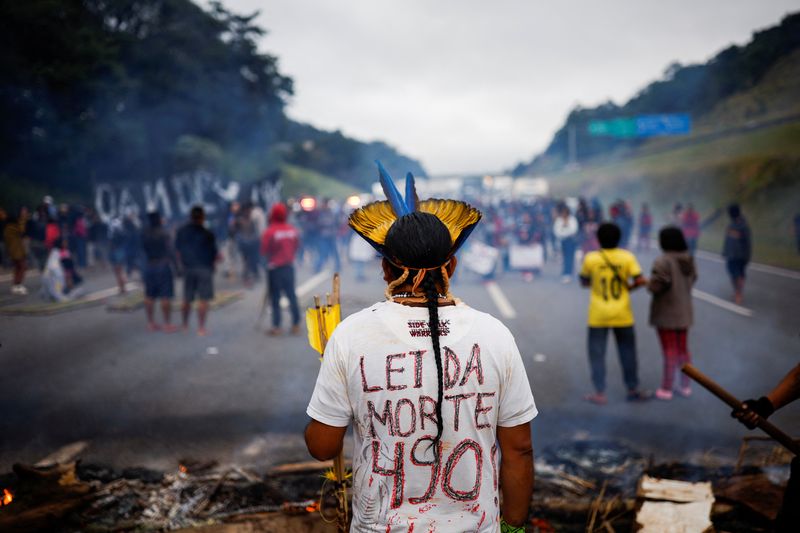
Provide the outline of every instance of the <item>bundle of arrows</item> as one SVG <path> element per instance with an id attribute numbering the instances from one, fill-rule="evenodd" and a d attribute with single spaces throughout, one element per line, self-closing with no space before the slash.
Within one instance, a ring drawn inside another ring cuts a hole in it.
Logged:
<path id="1" fill-rule="evenodd" d="M 332 292 L 326 294 L 324 305 L 320 296 L 314 296 L 314 307 L 308 308 L 306 314 L 306 321 L 309 343 L 313 349 L 317 351 L 322 359 L 328 339 L 341 320 L 340 289 L 340 277 L 338 273 L 333 275 Z M 346 472 L 343 450 L 334 458 L 334 467 L 324 476 L 335 487 L 338 505 L 336 522 L 338 531 L 343 533 L 349 530 L 349 514 L 347 492 L 347 480 L 349 476 Z"/>

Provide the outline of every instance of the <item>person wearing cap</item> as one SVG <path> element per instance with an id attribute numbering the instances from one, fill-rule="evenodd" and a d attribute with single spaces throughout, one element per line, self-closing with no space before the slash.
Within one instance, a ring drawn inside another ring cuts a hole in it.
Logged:
<path id="1" fill-rule="evenodd" d="M 530 424 L 538 413 L 520 353 L 510 331 L 496 318 L 469 307 L 451 294 L 449 282 L 457 266 L 455 254 L 482 217 L 479 211 L 464 202 L 449 200 L 417 200 L 413 176 L 407 175 L 405 200 L 379 163 L 380 179 L 389 201 L 374 202 L 352 213 L 348 224 L 381 254 L 386 299 L 346 318 L 334 331 L 325 349 L 322 365 L 307 412 L 311 419 L 304 433 L 310 454 L 320 460 L 333 458 L 341 451 L 347 426 L 354 426 L 352 531 L 391 532 L 432 531 L 523 532 L 532 495 L 533 459 Z"/>
<path id="2" fill-rule="evenodd" d="M 281 296 L 285 295 L 288 301 L 292 320 L 292 334 L 299 334 L 300 313 L 295 290 L 295 273 L 294 266 L 295 256 L 299 247 L 300 238 L 298 229 L 287 222 L 288 212 L 286 205 L 278 201 L 270 210 L 268 227 L 262 232 L 260 253 L 266 260 L 268 289 L 271 301 L 272 313 L 272 327 L 267 333 L 273 336 L 281 334 L 281 313 L 280 302 Z"/>

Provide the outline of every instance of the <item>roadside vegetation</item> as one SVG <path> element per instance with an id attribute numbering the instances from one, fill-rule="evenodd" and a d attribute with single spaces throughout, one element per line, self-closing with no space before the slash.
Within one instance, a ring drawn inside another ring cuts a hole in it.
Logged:
<path id="1" fill-rule="evenodd" d="M 726 205 L 739 202 L 754 231 L 754 260 L 800 270 L 800 255 L 797 250 L 792 219 L 800 212 L 800 87 L 800 13 L 787 16 L 779 25 L 755 33 L 752 41 L 743 47 L 729 47 L 704 65 L 670 66 L 663 79 L 649 85 L 623 107 L 610 104 L 591 109 L 575 109 L 546 151 L 528 164 L 517 166 L 516 174 L 550 176 L 553 194 L 597 196 L 607 205 L 619 197 L 630 201 L 637 212 L 641 202 L 649 202 L 658 222 L 665 222 L 675 202 L 693 203 L 702 215 L 704 227 L 699 247 L 719 253 L 727 220 Z M 694 115 L 691 135 L 648 139 L 622 139 L 587 136 L 586 120 L 639 114 L 688 111 Z M 572 124 L 578 129 L 578 165 L 567 165 L 566 130 Z"/>

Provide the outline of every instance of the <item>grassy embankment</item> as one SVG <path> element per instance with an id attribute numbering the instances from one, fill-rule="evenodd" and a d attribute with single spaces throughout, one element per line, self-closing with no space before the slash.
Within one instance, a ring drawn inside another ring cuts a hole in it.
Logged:
<path id="1" fill-rule="evenodd" d="M 285 164 L 281 166 L 282 192 L 283 198 L 295 198 L 306 195 L 339 199 L 344 199 L 351 195 L 363 192 L 355 187 L 309 169 L 292 165 Z"/>
<path id="2" fill-rule="evenodd" d="M 647 155 L 634 156 L 621 161 L 596 162 L 585 165 L 579 170 L 554 176 L 552 183 L 555 195 L 597 195 L 606 205 L 618 197 L 629 199 L 636 210 L 642 202 L 649 202 L 653 209 L 657 224 L 664 223 L 675 202 L 693 202 L 707 224 L 700 239 L 700 247 L 710 251 L 720 252 L 727 217 L 724 213 L 714 218 L 730 202 L 740 202 L 754 232 L 754 261 L 800 270 L 800 259 L 794 239 L 793 218 L 800 210 L 800 121 L 780 125 L 696 143 Z"/>
<path id="3" fill-rule="evenodd" d="M 727 217 L 723 210 L 730 202 L 739 202 L 751 224 L 754 236 L 754 260 L 779 266 L 800 269 L 800 255 L 797 250 L 793 228 L 793 218 L 800 210 L 800 102 L 800 49 L 780 59 L 757 84 L 720 102 L 709 113 L 696 118 L 691 137 L 655 138 L 630 155 L 587 162 L 582 169 L 554 177 L 553 183 L 556 194 L 598 195 L 607 204 L 618 197 L 629 199 L 637 211 L 641 202 L 649 202 L 653 208 L 657 224 L 663 223 L 675 202 L 693 202 L 707 224 L 701 236 L 700 247 L 710 251 L 720 252 Z M 764 126 L 774 120 L 785 120 L 782 124 Z M 760 124 L 764 127 L 744 131 Z"/>

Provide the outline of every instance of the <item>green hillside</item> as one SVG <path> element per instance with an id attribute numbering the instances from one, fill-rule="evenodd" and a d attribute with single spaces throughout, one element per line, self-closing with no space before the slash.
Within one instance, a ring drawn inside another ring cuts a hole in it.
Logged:
<path id="1" fill-rule="evenodd" d="M 578 105 L 573 108 L 545 151 L 528 163 L 521 163 L 512 171 L 516 176 L 556 171 L 575 157 L 581 165 L 596 157 L 603 157 L 609 154 L 625 155 L 638 150 L 651 143 L 650 139 L 633 136 L 594 136 L 588 129 L 592 121 L 634 117 L 642 115 L 669 113 L 687 113 L 691 115 L 696 129 L 700 132 L 704 130 L 718 131 L 727 127 L 733 122 L 764 120 L 773 112 L 783 116 L 792 108 L 797 109 L 797 92 L 791 93 L 790 88 L 797 85 L 796 72 L 793 68 L 800 50 L 800 12 L 787 15 L 776 25 L 753 33 L 752 39 L 743 46 L 732 45 L 720 51 L 706 63 L 685 65 L 674 62 L 666 67 L 661 78 L 650 83 L 621 105 L 611 101 L 589 108 Z M 577 154 L 571 154 L 571 137 L 577 140 Z M 782 76 L 781 70 L 788 66 L 796 75 Z M 754 91 L 759 86 L 772 89 L 765 91 Z M 720 105 L 728 101 L 729 108 Z"/>
<path id="2" fill-rule="evenodd" d="M 707 64 L 693 67 L 708 73 L 703 82 L 696 85 L 693 94 L 702 94 L 706 85 L 718 99 L 699 98 L 708 106 L 693 113 L 693 126 L 691 135 L 638 140 L 634 143 L 611 144 L 603 151 L 595 144 L 593 155 L 578 141 L 580 168 L 566 171 L 563 158 L 542 155 L 525 172 L 550 175 L 554 193 L 563 196 L 575 195 L 598 196 L 606 204 L 618 198 L 630 200 L 637 211 L 642 202 L 651 203 L 658 225 L 665 222 L 674 204 L 692 202 L 706 223 L 700 242 L 701 249 L 720 252 L 727 217 L 723 210 L 731 202 L 740 202 L 754 232 L 754 260 L 800 270 L 800 259 L 795 242 L 793 219 L 800 210 L 800 52 L 797 36 L 787 30 L 800 24 L 796 14 L 785 18 L 781 25 L 755 34 L 753 41 L 743 48 L 732 47 L 720 53 Z M 680 87 L 674 74 L 665 81 L 654 82 L 642 93 L 666 98 Z M 723 78 L 738 89 L 723 96 L 720 84 Z M 739 70 L 721 69 L 725 61 L 743 68 Z M 582 110 L 586 114 L 610 112 L 614 109 Z M 642 100 L 641 95 L 625 105 L 629 107 Z M 756 57 L 764 61 L 769 65 L 754 63 Z"/>
<path id="3" fill-rule="evenodd" d="M 281 174 L 283 196 L 289 198 L 296 198 L 303 195 L 340 199 L 344 199 L 351 195 L 363 192 L 355 187 L 309 169 L 292 165 L 284 164 L 281 168 Z"/>
<path id="4" fill-rule="evenodd" d="M 700 247 L 712 251 L 720 251 L 726 216 L 715 217 L 729 202 L 740 201 L 754 231 L 754 261 L 800 269 L 800 258 L 794 243 L 792 220 L 800 207 L 800 120 L 724 137 L 618 161 L 594 162 L 574 171 L 553 176 L 552 184 L 555 195 L 575 195 L 598 196 L 607 203 L 619 197 L 632 201 L 635 207 L 646 201 L 653 207 L 657 222 L 663 222 L 675 202 L 692 202 L 708 223 L 701 238 Z"/>

